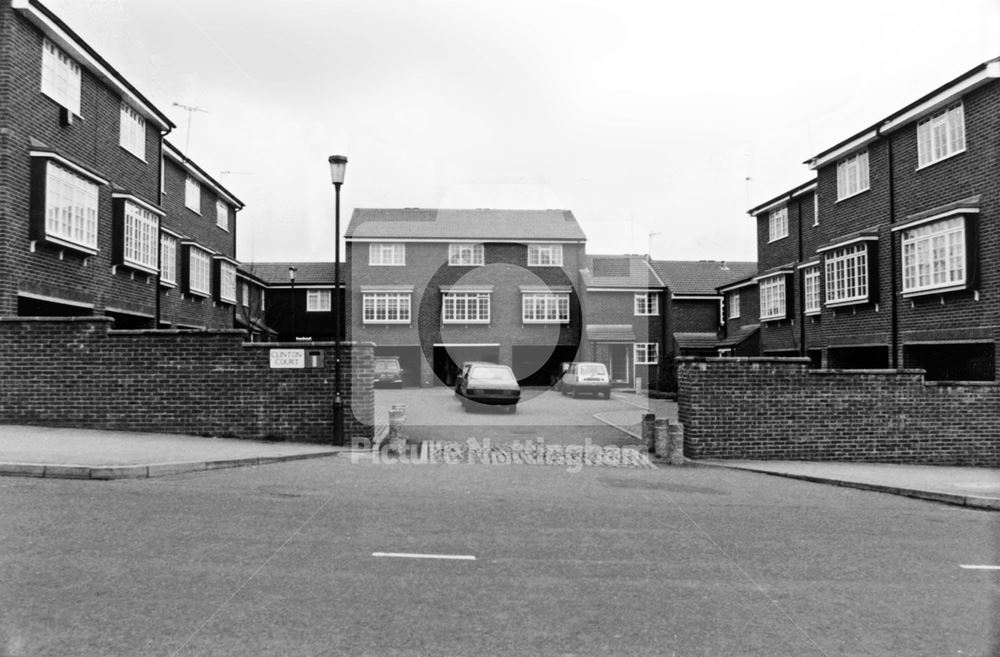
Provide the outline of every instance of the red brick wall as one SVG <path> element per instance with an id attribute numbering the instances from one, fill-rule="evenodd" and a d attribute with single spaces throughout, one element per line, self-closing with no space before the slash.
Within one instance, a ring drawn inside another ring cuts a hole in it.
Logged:
<path id="1" fill-rule="evenodd" d="M 243 344 L 244 333 L 233 330 L 201 332 L 171 331 L 110 331 L 107 317 L 87 318 L 34 318 L 0 319 L 0 422 L 189 434 L 211 436 L 330 443 L 333 435 L 334 349 L 330 343 L 291 344 L 269 343 Z M 345 345 L 342 363 L 346 439 L 372 438 L 374 411 L 372 383 L 374 360 L 372 344 Z M 323 367 L 302 369 L 270 369 L 269 349 L 284 346 L 322 352 Z"/>
<path id="2" fill-rule="evenodd" d="M 948 465 L 1000 466 L 1000 441 L 996 440 L 1000 419 L 1000 387 L 996 384 L 925 384 L 922 370 L 864 371 L 808 370 L 808 359 L 718 359 L 678 358 L 679 418 L 684 425 L 686 455 L 692 458 L 826 460 Z"/>

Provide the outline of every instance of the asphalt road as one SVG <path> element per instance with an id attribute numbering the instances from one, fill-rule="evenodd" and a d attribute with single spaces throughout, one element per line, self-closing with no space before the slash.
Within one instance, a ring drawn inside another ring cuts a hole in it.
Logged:
<path id="1" fill-rule="evenodd" d="M 961 569 L 962 564 L 1000 564 L 998 514 L 741 472 L 701 468 L 647 470 L 587 469 L 575 474 L 547 466 L 438 466 L 354 464 L 342 457 L 145 480 L 102 482 L 29 479 L 0 479 L 0 655 L 379 655 L 531 655 L 992 656 L 998 654 L 1000 571 Z M 376 552 L 475 556 L 475 561 L 376 557 Z"/>

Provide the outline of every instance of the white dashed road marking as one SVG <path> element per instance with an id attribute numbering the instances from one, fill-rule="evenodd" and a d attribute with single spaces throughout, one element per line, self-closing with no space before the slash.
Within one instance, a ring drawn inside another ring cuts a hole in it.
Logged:
<path id="1" fill-rule="evenodd" d="M 1000 571 L 1000 565 L 963 565 L 965 564 L 959 566 L 964 569 L 977 570 L 996 570 Z"/>
<path id="2" fill-rule="evenodd" d="M 468 560 L 474 560 L 477 558 L 473 555 L 456 555 L 434 554 L 404 553 L 373 552 L 372 557 L 388 557 L 403 558 L 426 559 Z"/>

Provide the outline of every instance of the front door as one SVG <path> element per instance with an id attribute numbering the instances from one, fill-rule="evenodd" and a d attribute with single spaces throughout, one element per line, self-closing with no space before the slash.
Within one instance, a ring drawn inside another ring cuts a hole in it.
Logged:
<path id="1" fill-rule="evenodd" d="M 612 383 L 616 384 L 631 385 L 630 353 L 630 345 L 626 344 L 609 344 L 609 351 L 610 356 L 609 371 Z"/>

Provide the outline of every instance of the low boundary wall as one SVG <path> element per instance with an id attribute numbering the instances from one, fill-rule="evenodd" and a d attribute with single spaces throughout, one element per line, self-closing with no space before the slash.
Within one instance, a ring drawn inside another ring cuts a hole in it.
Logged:
<path id="1" fill-rule="evenodd" d="M 245 332 L 234 330 L 208 331 L 170 330 L 110 331 L 113 320 L 103 317 L 73 318 L 0 318 L 0 422 L 7 423 L 190 434 L 208 436 L 321 443 L 333 443 L 334 349 L 333 343 L 244 343 Z M 342 346 L 342 391 L 346 445 L 357 439 L 372 440 L 374 419 L 374 344 L 345 342 Z M 309 362 L 305 368 L 271 369 L 270 351 L 275 348 L 304 349 Z"/>
<path id="2" fill-rule="evenodd" d="M 684 358 L 678 358 L 679 418 L 685 427 L 686 455 L 691 458 L 860 461 L 914 464 L 1000 466 L 1000 386 L 991 382 L 954 383 L 924 382 L 924 370 L 810 370 L 808 358 Z"/>

